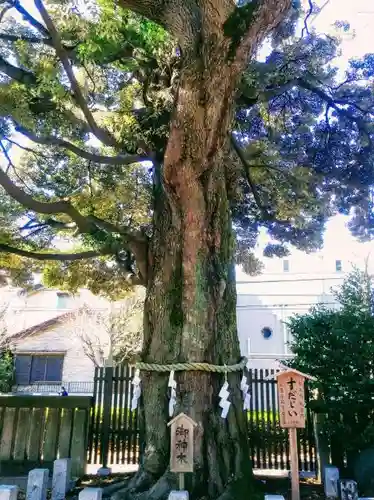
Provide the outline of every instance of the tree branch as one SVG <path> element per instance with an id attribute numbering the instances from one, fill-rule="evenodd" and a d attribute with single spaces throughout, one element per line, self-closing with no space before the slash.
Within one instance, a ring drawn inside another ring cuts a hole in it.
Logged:
<path id="1" fill-rule="evenodd" d="M 301 87 L 315 94 L 319 97 L 339 114 L 344 117 L 355 123 L 359 129 L 366 134 L 371 143 L 371 139 L 365 121 L 358 117 L 354 116 L 351 112 L 346 109 L 339 107 L 337 102 L 329 95 L 323 90 L 315 86 L 303 78 L 299 78 L 294 82 Z M 344 105 L 349 105 L 349 102 L 345 102 Z"/>
<path id="2" fill-rule="evenodd" d="M 83 158 L 95 163 L 111 165 L 128 165 L 143 161 L 152 161 L 151 157 L 138 155 L 126 155 L 108 156 L 98 155 L 87 151 L 63 139 L 49 136 L 40 137 L 35 134 L 21 125 L 15 122 L 16 130 L 37 144 L 58 146 L 66 149 Z"/>
<path id="3" fill-rule="evenodd" d="M 89 218 L 98 227 L 110 233 L 116 233 L 120 234 L 124 243 L 135 257 L 136 263 L 139 270 L 140 276 L 139 284 L 145 284 L 147 279 L 148 271 L 148 246 L 149 240 L 147 236 L 138 231 L 132 231 L 127 228 L 119 227 L 112 223 L 101 219 L 93 215 L 89 216 Z M 132 283 L 136 284 L 135 281 Z"/>
<path id="4" fill-rule="evenodd" d="M 26 193 L 16 185 L 13 182 L 7 174 L 0 168 L 0 184 L 10 196 L 23 206 L 38 213 L 51 215 L 54 214 L 66 214 L 76 223 L 78 228 L 81 233 L 89 233 L 93 227 L 92 223 L 76 209 L 71 205 L 69 201 L 64 200 L 53 202 L 42 202 L 35 199 L 30 195 Z"/>
<path id="5" fill-rule="evenodd" d="M 6 171 L 8 171 L 11 166 L 14 170 L 15 168 L 15 167 L 8 153 L 8 152 L 3 144 L 1 140 L 0 141 L 0 148 L 2 151 L 8 163 Z"/>
<path id="6" fill-rule="evenodd" d="M 6 5 L 2 10 L 0 14 L 0 23 L 1 23 L 4 17 L 7 12 L 8 11 L 14 7 L 11 5 Z"/>
<path id="7" fill-rule="evenodd" d="M 59 253 L 41 253 L 33 252 L 13 247 L 6 244 L 0 243 L 0 252 L 4 253 L 8 253 L 24 257 L 42 261 L 74 261 L 94 258 L 99 256 L 106 255 L 114 254 L 113 250 L 109 250 L 108 248 L 101 249 L 100 251 L 88 251 L 76 253 L 65 253 L 67 254 Z"/>
<path id="8" fill-rule="evenodd" d="M 36 36 L 28 35 L 14 35 L 7 33 L 0 33 L 0 40 L 12 42 L 16 42 L 21 41 L 31 44 L 39 44 L 48 46 L 54 48 L 54 46 L 51 38 L 40 37 Z M 72 59 L 75 57 L 72 57 L 73 53 L 79 44 L 78 43 L 73 46 L 63 45 L 64 48 Z"/>
<path id="9" fill-rule="evenodd" d="M 22 16 L 24 20 L 28 22 L 29 24 L 35 28 L 44 36 L 48 38 L 50 37 L 50 35 L 46 27 L 37 20 L 20 4 L 19 0 L 12 0 L 11 4 Z"/>
<path id="10" fill-rule="evenodd" d="M 250 166 L 247 161 L 244 155 L 242 150 L 232 134 L 230 136 L 230 140 L 234 150 L 241 162 L 244 168 L 246 176 L 247 181 L 259 210 L 260 210 L 262 218 L 267 222 L 272 222 L 280 224 L 289 224 L 289 221 L 282 221 L 277 219 L 270 214 L 267 209 L 263 205 L 259 194 L 256 186 L 250 174 Z"/>
<path id="11" fill-rule="evenodd" d="M 0 71 L 14 80 L 26 85 L 36 85 L 37 81 L 36 76 L 32 73 L 11 64 L 2 57 L 0 55 Z"/>
<path id="12" fill-rule="evenodd" d="M 44 154 L 40 152 L 26 146 L 24 146 L 20 144 L 16 141 L 12 139 L 11 140 L 8 136 L 4 136 L 4 140 L 5 140 L 15 146 L 22 150 L 30 153 L 36 156 L 44 158 L 48 158 Z"/>
<path id="13" fill-rule="evenodd" d="M 23 41 L 32 44 L 38 44 L 49 45 L 47 46 L 53 47 L 52 40 L 49 38 L 44 38 L 36 36 L 17 35 L 13 35 L 8 33 L 0 33 L 0 40 L 6 41 L 13 42 Z"/>
<path id="14" fill-rule="evenodd" d="M 120 4 L 123 8 L 128 9 L 141 15 L 162 26 L 179 41 L 182 47 L 187 43 L 196 38 L 196 33 L 200 24 L 200 15 L 199 8 L 194 0 L 120 0 Z"/>
<path id="15" fill-rule="evenodd" d="M 37 8 L 48 29 L 57 55 L 60 59 L 70 83 L 76 101 L 80 107 L 90 127 L 93 134 L 106 145 L 120 149 L 120 145 L 113 135 L 108 131 L 98 126 L 88 106 L 70 63 L 68 54 L 63 46 L 60 36 L 52 20 L 44 6 L 42 0 L 34 0 L 35 5 Z"/>
<path id="16" fill-rule="evenodd" d="M 282 20 L 292 5 L 292 0 L 259 0 L 256 2 L 254 1 L 242 7 L 236 7 L 237 11 L 242 10 L 245 16 L 251 15 L 247 22 L 247 28 L 241 39 L 236 52 L 235 61 L 241 70 L 244 69 L 249 57 L 251 57 L 270 31 L 276 27 Z M 255 6 L 249 14 L 246 9 L 252 4 Z"/>
<path id="17" fill-rule="evenodd" d="M 76 228 L 75 223 L 66 223 L 50 218 L 43 221 L 36 219 L 32 219 L 28 221 L 25 225 L 20 228 L 20 231 L 24 231 L 41 228 L 43 229 L 46 227 L 51 227 L 55 229 L 72 229 Z"/>
<path id="18" fill-rule="evenodd" d="M 308 36 L 309 34 L 308 21 L 310 17 L 313 13 L 313 9 L 314 7 L 312 1 L 313 0 L 308 0 L 309 9 L 307 14 L 304 20 L 304 26 L 301 33 L 301 37 L 303 37 L 305 32 Z"/>

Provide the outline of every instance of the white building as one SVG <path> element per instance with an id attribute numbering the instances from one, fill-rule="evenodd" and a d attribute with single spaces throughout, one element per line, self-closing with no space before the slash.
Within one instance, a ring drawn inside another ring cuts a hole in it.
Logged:
<path id="1" fill-rule="evenodd" d="M 132 301 L 141 299 L 142 291 L 128 301 L 109 302 L 102 298 L 96 297 L 90 292 L 84 289 L 73 295 L 53 289 L 48 289 L 38 286 L 32 291 L 25 292 L 11 287 L 1 289 L 0 302 L 5 309 L 4 320 L 7 338 L 15 358 L 15 390 L 22 392 L 58 392 L 62 385 L 71 393 L 92 393 L 95 364 L 93 360 L 101 360 L 100 365 L 108 358 L 113 348 L 111 336 L 108 329 L 109 321 L 100 321 L 96 314 L 101 314 L 103 319 L 116 310 L 124 312 L 131 305 Z M 139 318 L 134 317 L 127 326 L 129 335 L 131 335 L 132 328 L 138 329 Z M 87 313 L 88 308 L 92 313 Z"/>
<path id="2" fill-rule="evenodd" d="M 347 230 L 340 226 L 342 221 L 334 221 L 335 231 L 328 231 L 323 251 L 309 254 L 294 250 L 290 256 L 283 259 L 275 258 L 263 258 L 264 270 L 260 276 L 252 277 L 245 274 L 238 268 L 237 273 L 237 312 L 238 330 L 242 354 L 249 357 L 254 368 L 271 368 L 277 366 L 277 360 L 285 359 L 290 356 L 288 345 L 290 339 L 286 323 L 291 315 L 307 313 L 312 306 L 318 304 L 325 304 L 332 307 L 338 307 L 330 290 L 341 284 L 344 278 L 354 265 L 363 269 L 367 264 L 370 272 L 374 273 L 374 243 L 361 244 L 353 241 Z"/>

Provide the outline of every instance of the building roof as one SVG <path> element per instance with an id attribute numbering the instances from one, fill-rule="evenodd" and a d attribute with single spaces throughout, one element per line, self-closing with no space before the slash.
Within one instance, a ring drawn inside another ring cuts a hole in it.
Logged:
<path id="1" fill-rule="evenodd" d="M 77 310 L 64 313 L 28 328 L 24 329 L 9 336 L 8 339 L 9 341 L 13 341 L 22 339 L 35 334 L 43 332 L 54 326 L 62 323 L 76 316 L 79 310 L 81 309 L 77 309 Z"/>

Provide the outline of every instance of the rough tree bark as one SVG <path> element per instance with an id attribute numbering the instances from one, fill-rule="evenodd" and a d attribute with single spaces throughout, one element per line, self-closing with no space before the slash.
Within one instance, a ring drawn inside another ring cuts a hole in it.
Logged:
<path id="1" fill-rule="evenodd" d="M 290 1 L 268 0 L 266 8 L 259 11 L 247 28 L 245 40 L 233 47 L 232 38 L 224 34 L 223 25 L 235 9 L 230 1 L 200 1 L 199 27 L 193 44 L 184 47 L 183 62 L 167 148 L 162 164 L 157 166 L 155 180 L 154 232 L 151 244 L 145 311 L 145 341 L 143 360 L 147 362 L 169 364 L 174 362 L 197 361 L 223 365 L 238 363 L 240 355 L 236 324 L 236 293 L 233 263 L 234 241 L 225 177 L 224 159 L 227 151 L 236 87 L 248 58 L 290 5 Z M 232 405 L 226 421 L 220 415 L 218 392 L 224 380 L 223 375 L 201 372 L 183 372 L 176 375 L 178 385 L 176 414 L 183 411 L 199 423 L 195 432 L 195 472 L 187 480 L 187 486 L 193 498 L 241 498 L 240 490 L 247 498 L 251 485 L 251 474 L 245 417 L 239 386 L 240 374 L 229 375 Z M 169 375 L 142 372 L 143 400 L 146 445 L 140 470 L 131 483 L 127 495 L 140 498 L 165 498 L 177 479 L 168 471 L 170 448 L 167 385 Z"/>

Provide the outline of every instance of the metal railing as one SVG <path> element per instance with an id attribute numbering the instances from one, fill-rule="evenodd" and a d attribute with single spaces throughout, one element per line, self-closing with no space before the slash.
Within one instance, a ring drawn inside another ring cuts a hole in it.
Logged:
<path id="1" fill-rule="evenodd" d="M 52 383 L 44 382 L 36 383 L 28 385 L 16 385 L 12 387 L 12 392 L 20 394 L 50 394 L 54 395 L 60 392 L 62 386 L 64 386 L 68 393 L 69 394 L 73 394 L 92 395 L 94 388 L 94 381 L 85 381 L 83 382 L 72 382 Z"/>

